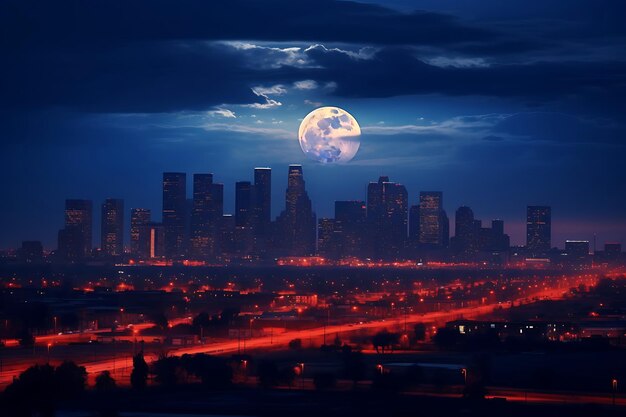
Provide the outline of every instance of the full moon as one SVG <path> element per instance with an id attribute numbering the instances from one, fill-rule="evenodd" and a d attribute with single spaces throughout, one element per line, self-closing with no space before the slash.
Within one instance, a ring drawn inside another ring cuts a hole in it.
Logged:
<path id="1" fill-rule="evenodd" d="M 310 112 L 302 121 L 299 128 L 299 142 L 302 150 L 309 158 L 322 163 L 345 163 L 353 159 L 359 148 L 360 142 L 361 129 L 355 118 L 345 110 L 337 107 L 321 107 Z"/>

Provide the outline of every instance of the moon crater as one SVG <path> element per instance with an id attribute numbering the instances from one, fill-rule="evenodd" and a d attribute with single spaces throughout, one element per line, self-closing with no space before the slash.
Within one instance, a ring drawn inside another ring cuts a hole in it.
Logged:
<path id="1" fill-rule="evenodd" d="M 343 109 L 336 107 L 321 107 L 310 112 L 301 122 L 299 130 L 299 141 L 302 151 L 310 158 L 321 163 L 344 163 L 353 159 L 359 149 L 361 130 L 359 124 L 353 116 Z"/>

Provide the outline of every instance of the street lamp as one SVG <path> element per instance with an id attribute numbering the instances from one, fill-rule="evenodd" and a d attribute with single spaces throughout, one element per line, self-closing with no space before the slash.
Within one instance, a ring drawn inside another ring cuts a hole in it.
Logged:
<path id="1" fill-rule="evenodd" d="M 300 366 L 301 378 L 301 386 L 303 390 L 304 388 L 304 368 L 305 364 L 304 363 L 300 363 L 299 366 Z"/>
<path id="2" fill-rule="evenodd" d="M 50 351 L 52 344 L 53 343 L 48 343 L 47 346 L 47 363 L 51 362 L 50 361 Z"/>
<path id="3" fill-rule="evenodd" d="M 613 392 L 612 401 L 613 406 L 615 405 L 616 397 L 616 393 L 618 385 L 618 380 L 615 378 L 613 378 L 612 381 L 612 388 Z"/>
<path id="4" fill-rule="evenodd" d="M 377 371 L 382 375 L 384 372 L 384 368 L 382 364 L 377 364 L 376 367 Z"/>
<path id="5" fill-rule="evenodd" d="M 461 371 L 462 374 L 464 379 L 464 384 L 467 385 L 467 370 L 466 368 L 462 368 Z"/>

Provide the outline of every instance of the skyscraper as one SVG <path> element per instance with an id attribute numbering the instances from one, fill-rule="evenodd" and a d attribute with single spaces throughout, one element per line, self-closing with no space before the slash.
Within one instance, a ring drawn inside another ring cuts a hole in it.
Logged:
<path id="1" fill-rule="evenodd" d="M 173 259 L 182 258 L 185 254 L 186 243 L 185 240 L 186 233 L 185 229 L 186 219 L 186 173 L 163 173 L 163 198 L 162 221 L 164 232 L 164 246 L 165 256 L 169 259 Z"/>
<path id="2" fill-rule="evenodd" d="M 286 192 L 286 200 L 285 209 L 281 214 L 277 220 L 279 232 L 278 236 L 280 240 L 276 242 L 285 254 L 293 256 L 307 256 L 315 253 L 316 227 L 316 218 L 315 214 L 312 210 L 312 205 L 305 188 L 305 184 L 301 165 L 290 165 L 288 173 L 288 186 Z"/>
<path id="3" fill-rule="evenodd" d="M 92 248 L 92 200 L 68 199 L 65 204 L 65 227 L 59 232 L 58 247 L 59 254 L 62 259 L 73 261 L 80 260 L 90 256 Z"/>
<path id="4" fill-rule="evenodd" d="M 443 223 L 448 222 L 443 207 L 443 197 L 442 192 L 432 191 L 420 192 L 420 244 L 435 247 L 444 247 L 449 237 L 449 226 Z"/>
<path id="5" fill-rule="evenodd" d="M 348 257 L 363 257 L 364 234 L 366 223 L 366 205 L 364 201 L 335 201 L 335 215 L 334 224 L 337 246 L 338 256 L 343 258 Z"/>
<path id="6" fill-rule="evenodd" d="M 270 232 L 271 216 L 271 168 L 255 168 L 254 173 L 254 224 L 255 234 L 261 236 L 265 236 Z"/>
<path id="7" fill-rule="evenodd" d="M 146 240 L 141 241 L 141 229 L 151 222 L 151 210 L 143 208 L 135 208 L 131 210 L 130 242 L 131 256 L 139 259 L 148 257 L 148 249 L 149 242 Z"/>
<path id="8" fill-rule="evenodd" d="M 220 229 L 220 224 L 223 213 L 223 185 L 213 183 L 213 174 L 194 174 L 193 181 L 193 204 L 191 224 L 191 242 L 192 256 L 196 259 L 201 259 L 203 260 L 216 257 L 219 253 Z"/>
<path id="9" fill-rule="evenodd" d="M 545 255 L 551 248 L 551 207 L 547 206 L 527 206 L 527 231 L 526 248 L 531 256 L 536 256 Z"/>
<path id="10" fill-rule="evenodd" d="M 369 232 L 367 241 L 368 253 L 377 258 L 396 259 L 401 257 L 405 248 L 407 233 L 408 197 L 406 189 L 403 185 L 389 181 L 389 177 L 381 176 L 377 182 L 370 182 L 368 186 L 367 219 Z"/>
<path id="11" fill-rule="evenodd" d="M 466 206 L 461 206 L 456 211 L 455 216 L 455 220 L 454 253 L 462 259 L 472 259 L 478 251 L 478 232 L 474 216 L 472 209 Z"/>
<path id="12" fill-rule="evenodd" d="M 139 234 L 138 238 L 139 246 L 137 250 L 138 256 L 141 259 L 160 259 L 165 257 L 165 231 L 162 223 L 148 222 L 139 226 Z"/>
<path id="13" fill-rule="evenodd" d="M 248 181 L 241 181 L 235 183 L 235 218 L 236 226 L 241 227 L 252 227 L 253 209 L 253 185 Z"/>
<path id="14" fill-rule="evenodd" d="M 122 199 L 106 199 L 101 208 L 101 250 L 104 255 L 110 257 L 117 257 L 123 255 L 124 207 L 124 203 Z"/>

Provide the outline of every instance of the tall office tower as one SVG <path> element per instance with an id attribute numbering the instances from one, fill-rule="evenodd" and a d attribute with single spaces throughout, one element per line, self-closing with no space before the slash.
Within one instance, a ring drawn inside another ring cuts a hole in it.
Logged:
<path id="1" fill-rule="evenodd" d="M 508 251 L 510 247 L 510 236 L 504 233 L 504 224 L 503 220 L 497 219 L 492 220 L 492 225 L 491 229 L 492 233 L 492 243 L 491 250 L 501 252 Z"/>
<path id="2" fill-rule="evenodd" d="M 221 219 L 219 228 L 220 238 L 220 251 L 222 255 L 228 257 L 236 254 L 237 249 L 236 234 L 235 216 L 228 214 L 223 214 Z"/>
<path id="3" fill-rule="evenodd" d="M 186 173 L 170 173 L 163 173 L 163 193 L 162 220 L 165 236 L 164 246 L 165 252 L 165 256 L 169 259 L 178 259 L 184 257 L 185 253 L 186 244 L 185 240 L 186 232 L 185 228 L 187 215 L 186 210 Z"/>
<path id="4" fill-rule="evenodd" d="M 420 192 L 420 244 L 432 247 L 443 247 L 448 239 L 449 235 L 445 236 L 446 232 L 446 228 L 444 224 L 444 219 L 448 217 L 443 212 L 443 197 L 442 192 L 431 191 Z"/>
<path id="5" fill-rule="evenodd" d="M 375 258 L 396 259 L 402 256 L 406 242 L 407 232 L 408 200 L 408 195 L 406 189 L 403 185 L 389 181 L 388 177 L 379 177 L 378 182 L 371 182 L 368 186 L 367 219 L 369 232 L 368 245 L 369 251 Z"/>
<path id="6" fill-rule="evenodd" d="M 338 245 L 335 227 L 335 220 L 328 218 L 320 218 L 318 221 L 318 245 L 317 252 L 319 256 L 330 259 L 337 259 L 341 256 L 338 252 Z"/>
<path id="7" fill-rule="evenodd" d="M 290 165 L 288 173 L 288 186 L 286 192 L 286 200 L 285 209 L 278 218 L 279 239 L 282 236 L 282 240 L 276 242 L 279 247 L 283 249 L 283 253 L 292 256 L 308 256 L 315 253 L 316 241 L 316 216 L 312 209 L 312 205 L 305 188 L 305 184 L 301 165 Z"/>
<path id="8" fill-rule="evenodd" d="M 471 259 L 478 251 L 478 231 L 476 225 L 476 221 L 474 218 L 474 214 L 471 208 L 464 206 L 462 206 L 457 209 L 455 216 L 454 252 L 463 259 Z"/>
<path id="9" fill-rule="evenodd" d="M 252 254 L 255 243 L 255 238 L 253 233 L 254 217 L 254 186 L 248 181 L 236 182 L 235 189 L 235 221 L 236 229 L 235 231 L 236 251 L 237 256 L 247 256 Z"/>
<path id="10" fill-rule="evenodd" d="M 253 185 L 248 181 L 241 181 L 235 183 L 235 221 L 237 227 L 252 227 L 253 211 Z"/>
<path id="11" fill-rule="evenodd" d="M 151 210 L 143 208 L 135 208 L 131 210 L 130 240 L 131 256 L 140 259 L 147 258 L 149 241 L 145 240 L 140 240 L 141 234 L 141 228 L 151 222 Z"/>
<path id="12" fill-rule="evenodd" d="M 531 256 L 545 255 L 551 248 L 551 208 L 548 206 L 527 206 L 527 233 L 526 248 Z"/>
<path id="13" fill-rule="evenodd" d="M 191 219 L 191 250 L 193 258 L 203 260 L 213 258 L 219 255 L 220 229 L 220 224 L 223 213 L 223 185 L 213 183 L 213 174 L 194 174 L 193 179 L 193 205 Z"/>
<path id="14" fill-rule="evenodd" d="M 271 221 L 271 168 L 255 168 L 254 173 L 254 224 L 255 234 L 262 236 L 266 236 L 270 233 Z"/>
<path id="15" fill-rule="evenodd" d="M 140 225 L 138 228 L 138 239 L 137 256 L 141 259 L 160 259 L 165 257 L 165 227 L 160 223 L 148 222 Z"/>
<path id="16" fill-rule="evenodd" d="M 342 258 L 349 257 L 364 257 L 364 244 L 366 220 L 366 205 L 364 201 L 335 201 L 335 217 L 334 221 L 335 235 L 337 242 L 337 256 Z"/>
<path id="17" fill-rule="evenodd" d="M 101 250 L 104 255 L 110 257 L 117 257 L 123 255 L 124 207 L 124 203 L 122 199 L 106 199 L 101 208 Z"/>
<path id="18" fill-rule="evenodd" d="M 92 200 L 67 199 L 65 205 L 65 227 L 59 232 L 58 241 L 59 256 L 63 259 L 73 261 L 80 260 L 90 256 L 92 248 Z"/>

